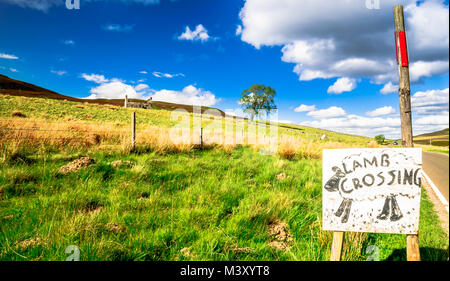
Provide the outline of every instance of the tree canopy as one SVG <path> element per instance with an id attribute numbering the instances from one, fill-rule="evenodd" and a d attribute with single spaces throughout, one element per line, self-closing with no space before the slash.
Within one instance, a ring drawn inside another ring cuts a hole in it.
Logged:
<path id="1" fill-rule="evenodd" d="M 277 109 L 277 108 L 274 102 L 274 96 L 276 95 L 276 91 L 272 88 L 264 85 L 258 84 L 254 84 L 248 89 L 244 90 L 238 103 L 243 106 L 245 112 L 250 114 L 250 118 L 253 122 L 255 115 L 259 115 L 263 110 L 269 114 L 272 111 Z"/>
<path id="2" fill-rule="evenodd" d="M 376 140 L 378 144 L 383 144 L 385 140 L 385 136 L 382 134 L 375 136 L 375 140 Z"/>

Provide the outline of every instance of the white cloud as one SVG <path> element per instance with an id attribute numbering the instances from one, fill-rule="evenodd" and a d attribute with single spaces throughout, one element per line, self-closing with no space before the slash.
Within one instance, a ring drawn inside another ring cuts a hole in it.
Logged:
<path id="1" fill-rule="evenodd" d="M 441 3 L 444 1 L 431 0 L 433 1 L 426 1 L 419 6 L 413 5 L 409 5 L 405 8 L 405 12 L 409 15 L 406 19 L 407 30 L 408 34 L 408 46 L 411 50 L 410 55 L 411 59 L 415 59 L 416 53 L 427 60 L 435 60 L 440 58 L 443 56 L 448 58 L 449 36 L 449 10 Z"/>
<path id="2" fill-rule="evenodd" d="M 59 0 L 0 0 L 0 3 L 4 3 L 11 4 L 19 6 L 23 8 L 30 8 L 46 12 L 53 6 L 62 6 L 67 1 Z M 87 0 L 83 1 L 83 5 L 91 2 L 110 1 L 120 2 L 127 3 L 133 3 L 145 5 L 150 5 L 159 4 L 161 0 Z"/>
<path id="3" fill-rule="evenodd" d="M 235 32 L 237 36 L 241 35 L 242 31 L 242 26 L 240 25 L 238 25 L 236 29 L 236 32 Z"/>
<path id="4" fill-rule="evenodd" d="M 123 24 L 105 24 L 107 25 L 103 25 L 102 28 L 103 29 L 106 31 L 119 32 L 127 32 L 131 31 L 134 27 L 134 25 L 130 25 L 126 24 L 122 25 Z"/>
<path id="5" fill-rule="evenodd" d="M 130 98 L 143 99 L 144 95 L 135 88 L 122 82 L 118 81 L 111 82 L 107 82 L 95 87 L 90 90 L 91 95 L 86 98 L 89 99 L 98 99 L 102 98 L 109 99 L 123 99 L 126 95 Z M 142 88 L 139 89 L 142 90 Z"/>
<path id="6" fill-rule="evenodd" d="M 394 85 L 392 82 L 388 82 L 388 83 L 384 85 L 382 89 L 380 91 L 381 94 L 388 94 L 398 92 L 398 85 Z"/>
<path id="7" fill-rule="evenodd" d="M 378 134 L 384 134 L 387 136 L 393 136 L 400 133 L 400 127 L 401 123 L 399 118 L 384 118 L 378 117 L 372 118 L 355 115 L 348 115 L 337 118 L 333 118 L 301 122 L 300 124 L 302 125 L 331 130 L 337 132 L 367 136 L 374 136 Z"/>
<path id="8" fill-rule="evenodd" d="M 430 77 L 434 75 L 439 75 L 443 74 L 448 73 L 449 69 L 449 61 L 448 60 L 444 61 L 428 61 L 430 62 L 422 61 L 418 61 L 410 64 L 410 78 L 411 82 L 416 82 L 420 80 L 421 78 L 426 77 Z"/>
<path id="9" fill-rule="evenodd" d="M 278 123 L 285 124 L 294 124 L 294 122 L 290 120 L 277 120 Z"/>
<path id="10" fill-rule="evenodd" d="M 236 108 L 234 109 L 226 109 L 225 112 L 226 115 L 234 116 L 238 116 L 242 117 L 247 115 L 246 114 L 242 109 L 243 108 Z"/>
<path id="11" fill-rule="evenodd" d="M 414 123 L 420 125 L 444 125 L 448 127 L 449 121 L 449 113 L 447 112 L 440 115 L 428 116 L 417 119 Z"/>
<path id="12" fill-rule="evenodd" d="M 135 86 L 128 85 L 122 80 L 116 78 L 110 79 L 105 78 L 103 75 L 91 74 L 90 75 L 82 74 L 82 77 L 88 81 L 96 82 L 100 85 L 91 89 L 90 91 L 91 95 L 86 98 L 89 99 L 97 99 L 101 98 L 110 99 L 122 99 L 126 95 L 130 98 L 143 99 L 147 99 L 151 96 L 154 101 L 162 101 L 181 104 L 192 105 L 211 106 L 215 104 L 219 101 L 213 93 L 196 87 L 192 85 L 187 86 L 180 91 L 168 90 L 164 89 L 160 90 L 151 89 L 149 85 L 142 83 Z"/>
<path id="13" fill-rule="evenodd" d="M 148 89 L 150 89 L 149 85 L 141 83 L 142 84 L 139 84 L 134 87 L 136 91 L 140 91 Z"/>
<path id="14" fill-rule="evenodd" d="M 353 79 L 346 77 L 342 77 L 344 78 L 339 78 L 335 83 L 328 88 L 327 93 L 332 93 L 339 94 L 343 92 L 349 92 L 356 88 L 356 83 L 355 79 Z"/>
<path id="15" fill-rule="evenodd" d="M 183 73 L 173 74 L 158 72 L 154 71 L 156 72 L 151 73 L 153 74 L 153 76 L 160 78 L 173 78 L 179 76 L 183 76 L 184 78 L 184 74 Z"/>
<path id="16" fill-rule="evenodd" d="M 72 46 L 76 43 L 72 40 L 65 40 L 64 39 L 63 44 L 67 45 Z"/>
<path id="17" fill-rule="evenodd" d="M 296 112 L 307 112 L 316 110 L 316 106 L 314 105 L 309 106 L 307 105 L 302 104 L 293 110 Z"/>
<path id="18" fill-rule="evenodd" d="M 19 6 L 23 8 L 30 8 L 42 11 L 47 11 L 50 7 L 63 4 L 63 2 L 59 0 L 0 0 L 0 2 L 11 4 Z"/>
<path id="19" fill-rule="evenodd" d="M 18 59 L 18 57 L 14 55 L 2 53 L 0 53 L 0 58 L 7 59 Z"/>
<path id="20" fill-rule="evenodd" d="M 393 114 L 396 112 L 394 108 L 391 106 L 383 106 L 385 107 L 378 108 L 372 111 L 366 113 L 366 115 L 370 116 L 371 117 L 376 117 L 386 115 Z"/>
<path id="21" fill-rule="evenodd" d="M 333 118 L 343 116 L 346 114 L 345 110 L 339 107 L 333 106 L 327 109 L 316 110 L 308 112 L 307 115 L 317 119 L 322 119 Z"/>
<path id="22" fill-rule="evenodd" d="M 357 78 L 365 77 L 378 84 L 397 83 L 397 66 L 395 60 L 394 31 L 392 7 L 399 4 L 398 0 L 383 0 L 379 9 L 366 9 L 365 1 L 357 0 L 336 1 L 322 0 L 283 0 L 247 0 L 240 12 L 242 27 L 241 39 L 258 49 L 264 46 L 282 46 L 282 61 L 296 64 L 293 71 L 298 74 L 300 80 L 340 77 Z M 411 65 L 421 61 L 432 65 L 418 64 L 411 69 L 413 83 L 422 77 L 448 73 L 448 7 L 440 1 L 434 0 L 423 3 L 413 0 L 404 0 L 399 3 L 405 5 L 405 16 L 407 23 Z"/>
<path id="23" fill-rule="evenodd" d="M 414 112 L 420 115 L 432 115 L 444 112 L 449 110 L 449 88 L 439 90 L 432 90 L 416 92 L 411 98 L 411 103 L 413 111 Z"/>
<path id="24" fill-rule="evenodd" d="M 67 71 L 59 70 L 60 71 L 56 70 L 50 70 L 50 72 L 55 74 L 59 76 L 63 76 L 63 75 L 67 74 Z"/>
<path id="25" fill-rule="evenodd" d="M 192 85 L 185 87 L 182 91 L 164 90 L 156 91 L 152 96 L 153 101 L 163 101 L 173 103 L 185 104 L 190 105 L 194 105 L 211 106 L 215 104 L 219 101 L 213 93 L 197 88 Z"/>
<path id="26" fill-rule="evenodd" d="M 141 71 L 138 73 L 143 74 L 148 74 L 148 72 L 146 71 Z"/>
<path id="27" fill-rule="evenodd" d="M 10 71 L 13 72 L 19 72 L 17 69 L 13 68 L 9 68 Z"/>
<path id="28" fill-rule="evenodd" d="M 94 82 L 99 84 L 108 82 L 110 80 L 106 79 L 104 75 L 92 74 L 87 74 L 83 73 L 82 75 L 81 73 L 81 77 L 88 81 Z"/>
<path id="29" fill-rule="evenodd" d="M 393 139 L 397 139 L 401 137 L 401 122 L 399 117 L 395 113 L 395 109 L 391 106 L 385 106 L 366 113 L 368 117 L 361 116 L 353 114 L 345 114 L 345 111 L 339 107 L 333 106 L 328 109 L 309 112 L 307 115 L 320 120 L 305 121 L 298 124 L 312 127 L 326 129 L 338 132 L 368 136 L 372 137 L 378 134 L 383 134 L 387 137 Z M 413 133 L 415 135 L 436 131 L 449 127 L 449 88 L 444 89 L 430 90 L 417 92 L 411 96 L 412 111 Z M 339 114 L 332 114 L 335 112 Z"/>
<path id="30" fill-rule="evenodd" d="M 199 40 L 203 42 L 207 41 L 211 37 L 208 35 L 208 31 L 204 28 L 202 24 L 198 24 L 193 32 L 187 25 L 185 28 L 185 32 L 184 32 L 179 36 L 178 37 L 179 40 L 184 40 L 197 41 Z"/>

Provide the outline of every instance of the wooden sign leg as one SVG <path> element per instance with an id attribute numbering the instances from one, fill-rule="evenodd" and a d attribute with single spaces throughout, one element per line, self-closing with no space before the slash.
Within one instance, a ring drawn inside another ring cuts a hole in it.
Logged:
<path id="1" fill-rule="evenodd" d="M 419 241 L 418 235 L 417 234 L 413 234 L 411 235 L 407 235 L 407 260 L 410 261 L 420 261 Z"/>
<path id="2" fill-rule="evenodd" d="M 341 259 L 342 250 L 343 246 L 344 232 L 336 231 L 333 234 L 333 239 L 331 253 L 330 261 L 340 261 Z"/>

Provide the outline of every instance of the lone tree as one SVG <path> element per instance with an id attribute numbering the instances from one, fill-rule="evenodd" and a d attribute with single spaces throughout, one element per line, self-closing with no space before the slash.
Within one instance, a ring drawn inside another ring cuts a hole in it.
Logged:
<path id="1" fill-rule="evenodd" d="M 276 95 L 276 91 L 272 88 L 267 86 L 258 84 L 254 84 L 248 89 L 244 90 L 238 103 L 244 107 L 244 112 L 249 113 L 250 115 L 250 120 L 253 122 L 255 115 L 259 115 L 262 111 L 266 111 L 268 115 L 272 111 L 277 109 L 277 108 L 274 102 L 274 96 Z"/>
<path id="2" fill-rule="evenodd" d="M 375 139 L 378 144 L 383 144 L 385 140 L 385 136 L 382 134 L 375 136 Z"/>

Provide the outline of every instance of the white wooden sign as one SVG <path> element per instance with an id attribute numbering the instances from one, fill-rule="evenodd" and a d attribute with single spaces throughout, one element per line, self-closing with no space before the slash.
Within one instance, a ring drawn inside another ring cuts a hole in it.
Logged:
<path id="1" fill-rule="evenodd" d="M 419 227 L 419 219 L 421 190 L 422 148 L 394 148 L 390 149 L 382 148 L 380 149 L 323 149 L 323 230 L 386 233 L 417 234 Z"/>

